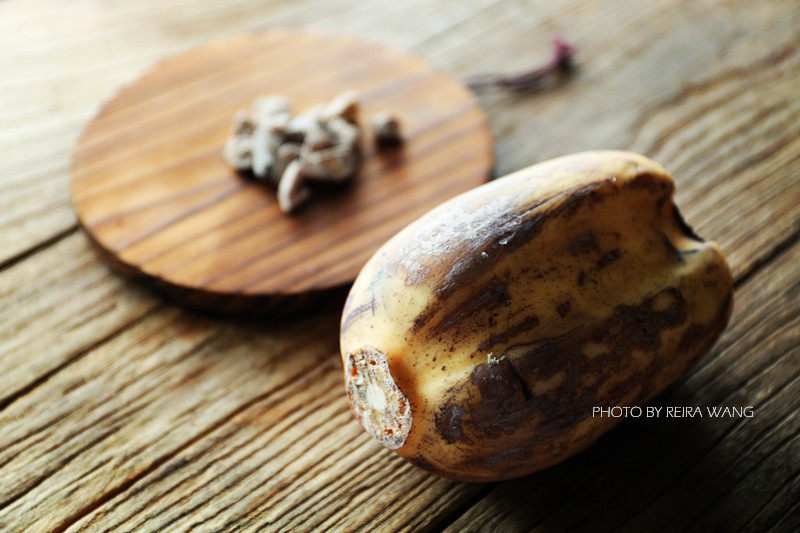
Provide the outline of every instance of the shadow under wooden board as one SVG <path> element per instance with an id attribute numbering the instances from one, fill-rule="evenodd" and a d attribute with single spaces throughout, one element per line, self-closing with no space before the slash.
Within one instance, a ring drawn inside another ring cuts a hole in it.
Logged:
<path id="1" fill-rule="evenodd" d="M 153 282 L 171 297 L 194 307 L 227 312 L 273 312 L 311 305 L 323 294 L 340 290 L 350 283 L 376 249 L 404 226 L 443 201 L 487 181 L 493 162 L 492 140 L 485 116 L 473 95 L 459 82 L 416 56 L 350 38 L 291 31 L 269 31 L 220 41 L 166 60 L 120 90 L 87 126 L 76 148 L 71 173 L 72 202 L 80 222 L 105 259 L 121 272 Z M 350 89 L 358 92 L 360 118 L 367 134 L 363 143 L 364 163 L 353 185 L 324 193 L 290 217 L 279 210 L 274 189 L 229 170 L 222 158 L 222 148 L 229 133 L 232 115 L 262 95 L 275 94 L 290 97 L 297 113 Z M 405 143 L 400 147 L 376 152 L 367 124 L 370 114 L 385 110 L 400 117 Z"/>

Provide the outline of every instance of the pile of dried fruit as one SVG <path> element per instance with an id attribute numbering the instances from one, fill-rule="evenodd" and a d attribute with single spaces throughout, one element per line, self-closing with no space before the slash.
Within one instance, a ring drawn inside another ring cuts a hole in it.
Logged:
<path id="1" fill-rule="evenodd" d="M 362 133 L 358 123 L 358 104 L 354 93 L 347 92 L 326 103 L 317 105 L 299 115 L 293 116 L 289 100 L 279 96 L 268 96 L 257 99 L 248 110 L 238 111 L 234 117 L 232 131 L 223 151 L 225 160 L 238 171 L 249 172 L 257 179 L 276 186 L 279 205 L 286 214 L 294 211 L 311 197 L 313 182 L 345 182 L 355 178 L 361 163 L 361 151 L 360 144 Z M 383 112 L 373 117 L 372 124 L 379 147 L 400 143 L 400 127 L 397 119 Z"/>

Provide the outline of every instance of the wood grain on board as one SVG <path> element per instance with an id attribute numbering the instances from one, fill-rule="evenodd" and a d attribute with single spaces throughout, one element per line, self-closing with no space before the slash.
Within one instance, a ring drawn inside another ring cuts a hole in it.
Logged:
<path id="1" fill-rule="evenodd" d="M 182 302 L 214 311 L 277 311 L 303 304 L 316 305 L 315 296 L 349 284 L 378 247 L 414 219 L 449 198 L 487 181 L 492 166 L 492 145 L 486 118 L 473 95 L 460 83 L 422 59 L 356 39 L 307 32 L 274 30 L 225 39 L 163 61 L 118 92 L 89 124 L 77 145 L 72 170 L 72 201 L 80 222 L 106 259 L 124 273 L 149 280 Z M 227 166 L 221 156 L 234 112 L 248 108 L 257 97 L 272 94 L 289 97 L 298 113 L 347 91 L 356 91 L 363 131 L 361 169 L 352 184 L 315 192 L 309 204 L 290 216 L 279 209 L 274 188 L 241 175 Z M 400 147 L 376 150 L 367 118 L 384 110 L 401 118 L 404 141 Z"/>
<path id="2" fill-rule="evenodd" d="M 123 2 L 3 0 L 0 4 L 0 77 L 0 353 L 0 530 L 93 530 L 269 530 L 460 531 L 660 530 L 796 531 L 800 523 L 800 469 L 798 449 L 798 303 L 800 286 L 800 105 L 800 11 L 794 1 L 619 2 L 555 1 L 404 2 L 340 1 Z M 283 320 L 224 320 L 188 313 L 105 269 L 77 225 L 69 205 L 68 168 L 71 149 L 94 110 L 122 84 L 136 78 L 157 59 L 244 31 L 287 26 L 350 34 L 420 54 L 455 76 L 498 70 L 518 71 L 547 60 L 550 38 L 558 34 L 576 44 L 579 70 L 567 83 L 544 92 L 526 94 L 489 90 L 478 94 L 496 140 L 498 175 L 563 153 L 594 148 L 631 148 L 656 159 L 676 176 L 678 205 L 699 233 L 722 244 L 738 279 L 733 320 L 717 346 L 683 381 L 655 400 L 655 405 L 755 406 L 754 418 L 634 420 L 622 424 L 581 455 L 527 478 L 496 484 L 459 484 L 421 472 L 371 441 L 349 414 L 339 376 L 336 309 Z"/>

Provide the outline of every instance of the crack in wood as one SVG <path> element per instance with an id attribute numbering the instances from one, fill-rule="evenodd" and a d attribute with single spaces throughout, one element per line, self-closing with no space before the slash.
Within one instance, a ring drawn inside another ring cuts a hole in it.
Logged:
<path id="1" fill-rule="evenodd" d="M 0 262 L 0 272 L 10 268 L 46 249 L 56 244 L 77 231 L 79 227 L 77 223 L 62 230 L 34 245 Z"/>
<path id="2" fill-rule="evenodd" d="M 144 320 L 148 315 L 163 305 L 158 303 L 145 312 L 120 326 L 101 338 L 82 348 L 68 357 L 58 365 L 22 387 L 1 398 L 0 399 L 0 413 L 10 405 L 22 397 L 28 394 L 49 380 L 58 373 L 81 359 L 89 353 L 112 339 L 122 334 Z"/>
<path id="3" fill-rule="evenodd" d="M 220 494 L 225 492 L 249 478 L 269 462 L 305 438 L 305 434 L 289 442 L 282 448 L 265 460 L 254 467 L 249 468 L 241 475 L 227 484 L 219 491 L 210 495 L 189 509 L 185 509 L 165 523 L 161 527 L 170 525 L 184 517 L 188 516 Z M 239 499 L 233 501 L 218 509 L 217 513 L 200 522 L 195 522 L 192 527 L 199 526 L 206 522 L 247 496 L 247 493 Z M 232 454 L 259 438 L 264 433 L 257 433 L 239 445 L 233 448 L 228 454 Z M 308 429 L 310 433 L 328 424 L 331 420 L 326 420 Z M 216 476 L 218 478 L 233 470 L 239 464 L 232 464 Z M 241 462 L 248 460 L 258 452 L 258 447 L 250 452 L 240 459 Z M 313 405 L 299 405 L 292 414 L 301 412 L 303 408 L 310 409 Z M 193 494 L 189 493 L 185 497 L 162 510 L 159 515 Z M 222 458 L 222 456 L 207 464 L 206 469 Z M 331 392 L 335 386 L 331 386 L 328 390 L 322 392 Z M 299 418 L 294 423 L 300 423 L 304 418 Z M 304 451 L 311 449 L 313 445 L 305 447 Z M 277 473 L 264 481 L 269 482 Z M 343 408 L 338 414 L 345 412 Z"/>

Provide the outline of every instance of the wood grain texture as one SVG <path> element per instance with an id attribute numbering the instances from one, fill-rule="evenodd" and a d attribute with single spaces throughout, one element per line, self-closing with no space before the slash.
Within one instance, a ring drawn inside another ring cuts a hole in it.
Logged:
<path id="1" fill-rule="evenodd" d="M 214 311 L 285 311 L 287 307 L 297 308 L 300 301 L 315 305 L 315 297 L 350 283 L 378 247 L 414 219 L 449 198 L 487 181 L 492 165 L 492 144 L 485 117 L 473 95 L 463 86 L 422 59 L 356 39 L 296 31 L 272 30 L 219 41 L 164 61 L 118 92 L 89 124 L 77 145 L 72 170 L 72 201 L 80 223 L 108 261 L 121 272 L 153 282 L 179 301 Z M 310 204 L 289 217 L 279 209 L 274 189 L 234 172 L 221 158 L 233 114 L 265 94 L 289 97 L 298 113 L 347 91 L 356 91 L 361 112 L 363 164 L 351 185 L 314 193 Z M 392 112 L 402 120 L 403 146 L 377 151 L 367 117 L 382 111 Z"/>
<path id="2" fill-rule="evenodd" d="M 0 6 L 0 205 L 0 497 L 0 529 L 13 531 L 86 530 L 302 530 L 429 531 L 451 530 L 560 531 L 573 524 L 577 529 L 796 531 L 800 520 L 800 466 L 797 462 L 798 281 L 800 277 L 800 157 L 797 82 L 800 77 L 800 11 L 794 1 L 610 2 L 561 1 L 530 3 L 489 0 L 484 2 L 262 1 L 127 2 L 3 0 Z M 699 233 L 721 243 L 737 276 L 737 294 L 732 325 L 714 350 L 684 381 L 657 399 L 657 405 L 757 405 L 754 419 L 628 421 L 585 453 L 530 478 L 493 485 L 458 484 L 426 475 L 374 444 L 349 415 L 339 379 L 336 311 L 282 321 L 222 320 L 184 312 L 104 269 L 76 225 L 68 202 L 68 168 L 71 149 L 92 113 L 121 83 L 133 80 L 155 60 L 240 31 L 284 26 L 357 34 L 372 41 L 411 50 L 456 75 L 527 68 L 546 59 L 549 37 L 560 33 L 578 46 L 578 74 L 567 83 L 545 93 L 523 94 L 484 90 L 479 96 L 497 141 L 498 175 L 557 155 L 590 148 L 629 148 L 653 157 L 672 172 L 678 184 L 677 202 Z"/>

